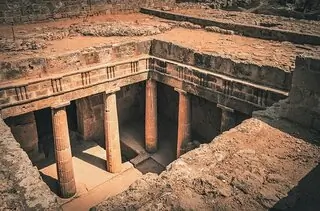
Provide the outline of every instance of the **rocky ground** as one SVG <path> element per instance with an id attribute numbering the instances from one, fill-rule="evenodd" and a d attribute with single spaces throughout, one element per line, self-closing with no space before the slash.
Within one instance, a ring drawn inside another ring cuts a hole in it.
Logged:
<path id="1" fill-rule="evenodd" d="M 208 18 L 223 22 L 235 23 L 242 24 L 247 24 L 259 26 L 267 27 L 275 29 L 279 29 L 293 31 L 303 33 L 315 34 L 320 35 L 320 21 L 304 20 L 303 19 L 299 20 L 293 18 L 289 18 L 277 16 L 269 15 L 258 14 L 247 12 L 232 11 L 218 10 L 209 8 L 193 9 L 192 8 L 188 9 L 181 8 L 179 9 L 175 9 L 174 12 L 206 18 Z"/>
<path id="2" fill-rule="evenodd" d="M 297 45 L 287 42 L 282 42 L 270 41 L 234 35 L 233 31 L 221 29 L 217 27 L 207 27 L 203 29 L 198 25 L 187 22 L 177 22 L 165 20 L 150 16 L 137 13 L 138 14 L 121 15 L 111 16 L 113 15 L 96 16 L 85 18 L 77 18 L 69 20 L 61 20 L 54 22 L 14 26 L 15 41 L 13 37 L 11 26 L 0 26 L 0 60 L 8 62 L 8 61 L 20 59 L 27 59 L 33 57 L 43 57 L 71 52 L 100 45 L 139 41 L 149 39 L 161 39 L 195 49 L 205 53 L 216 54 L 245 62 L 250 62 L 261 65 L 269 65 L 282 68 L 290 72 L 294 66 L 295 57 L 299 54 L 306 52 L 320 52 L 320 46 L 301 45 Z"/>
<path id="3" fill-rule="evenodd" d="M 299 19 L 315 20 L 319 20 L 320 16 L 320 5 L 318 0 L 196 0 L 192 1 L 188 0 L 180 0 L 178 5 L 176 6 L 183 9 L 189 9 L 193 8 L 202 9 L 216 9 L 228 11 L 237 11 L 249 13 L 262 14 L 280 16 Z"/>
<path id="4" fill-rule="evenodd" d="M 320 206 L 320 184 L 319 180 L 320 172 L 319 164 L 320 160 L 319 133 L 305 129 L 269 114 L 264 113 L 264 117 L 260 120 L 255 118 L 247 120 L 240 125 L 217 137 L 209 144 L 202 145 L 197 149 L 189 152 L 174 162 L 159 176 L 152 174 L 148 174 L 136 182 L 126 191 L 109 199 L 97 206 L 97 210 L 224 210 L 318 210 Z"/>

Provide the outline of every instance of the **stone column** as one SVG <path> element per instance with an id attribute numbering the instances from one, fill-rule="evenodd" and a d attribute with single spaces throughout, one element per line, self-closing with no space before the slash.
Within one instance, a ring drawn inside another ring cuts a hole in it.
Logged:
<path id="1" fill-rule="evenodd" d="M 179 97 L 178 126 L 177 147 L 177 159 L 181 155 L 185 153 L 187 148 L 186 149 L 187 145 L 191 140 L 191 104 L 190 97 L 187 92 L 184 91 L 179 89 L 174 89 L 179 93 Z"/>
<path id="2" fill-rule="evenodd" d="M 152 153 L 153 153 L 157 151 L 158 134 L 157 127 L 157 86 L 156 81 L 149 79 L 146 82 L 146 94 L 145 115 L 145 147 L 147 152 Z"/>
<path id="3" fill-rule="evenodd" d="M 65 106 L 69 105 L 69 102 L 62 105 L 52 107 L 52 119 L 54 142 L 55 151 L 55 155 L 57 170 L 58 178 L 60 189 L 61 197 L 66 198 L 73 196 L 76 192 L 76 187 L 74 175 L 72 156 L 69 135 L 68 127 L 66 110 Z"/>
<path id="4" fill-rule="evenodd" d="M 104 129 L 105 137 L 106 155 L 106 159 L 107 171 L 114 173 L 120 172 L 122 167 L 121 153 L 120 142 L 119 128 L 116 99 L 116 96 L 115 92 L 119 90 L 118 88 L 118 90 L 114 90 L 112 93 L 108 92 L 109 93 L 104 93 Z"/>
<path id="5" fill-rule="evenodd" d="M 218 106 L 221 110 L 221 122 L 220 131 L 221 133 L 226 131 L 236 126 L 236 117 L 234 111 L 234 109 L 230 108 L 227 107 L 219 104 L 217 104 L 217 108 Z"/>

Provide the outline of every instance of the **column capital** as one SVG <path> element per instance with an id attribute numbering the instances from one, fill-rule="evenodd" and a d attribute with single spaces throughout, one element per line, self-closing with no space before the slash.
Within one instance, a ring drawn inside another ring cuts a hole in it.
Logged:
<path id="1" fill-rule="evenodd" d="M 220 104 L 217 104 L 217 107 L 223 110 L 228 111 L 233 113 L 234 111 L 234 109 L 228 107 Z"/>
<path id="2" fill-rule="evenodd" d="M 69 104 L 70 106 L 70 101 L 66 101 L 68 102 L 58 103 L 60 104 L 55 104 L 50 107 L 53 109 L 57 109 L 68 106 Z"/>
<path id="3" fill-rule="evenodd" d="M 178 92 L 182 94 L 186 94 L 185 95 L 189 93 L 183 90 L 178 88 L 174 88 L 174 91 Z"/>
<path id="4" fill-rule="evenodd" d="M 112 88 L 110 89 L 105 91 L 104 94 L 108 95 L 111 94 L 116 93 L 114 92 L 120 91 L 121 88 L 119 87 L 114 87 L 116 88 Z"/>

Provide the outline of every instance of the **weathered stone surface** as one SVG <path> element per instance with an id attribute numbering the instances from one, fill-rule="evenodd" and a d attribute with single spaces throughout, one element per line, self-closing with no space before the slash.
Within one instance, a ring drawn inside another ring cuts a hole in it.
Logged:
<path id="1" fill-rule="evenodd" d="M 284 107 L 285 111 L 283 112 L 282 116 L 287 118 L 293 121 L 301 124 L 307 127 L 311 127 L 319 131 L 320 104 L 320 72 L 318 71 L 320 62 L 320 58 L 306 55 L 303 55 L 296 58 L 296 66 L 295 70 L 293 74 L 292 87 L 289 94 L 288 103 L 286 107 Z"/>
<path id="2" fill-rule="evenodd" d="M 20 143 L 21 148 L 25 151 L 30 155 L 34 152 L 38 152 L 38 136 L 36 123 L 34 114 L 35 113 L 31 112 L 12 118 L 5 119 L 7 123 L 11 129 L 11 131 L 16 140 Z"/>
<path id="3" fill-rule="evenodd" d="M 153 40 L 151 48 L 151 55 L 162 58 L 193 66 L 207 70 L 214 73 L 219 73 L 259 84 L 277 88 L 283 90 L 289 90 L 291 83 L 291 73 L 283 71 L 282 69 L 270 66 L 261 66 L 253 64 L 249 64 L 236 61 L 232 60 L 232 59 L 213 54 L 205 54 L 189 48 L 160 40 Z"/>
<path id="4" fill-rule="evenodd" d="M 247 25 L 240 21 L 226 21 L 227 17 L 222 16 L 222 19 L 212 19 L 212 13 L 208 13 L 201 11 L 201 14 L 196 15 L 192 14 L 182 14 L 178 12 L 170 12 L 164 11 L 148 8 L 142 8 L 141 12 L 163 18 L 171 20 L 189 22 L 203 26 L 213 26 L 228 30 L 234 31 L 236 34 L 240 34 L 246 36 L 257 38 L 267 39 L 281 41 L 289 41 L 294 43 L 303 44 L 309 43 L 307 44 L 319 45 L 320 41 L 320 37 L 319 34 L 312 34 L 302 33 L 299 31 L 292 31 L 280 29 L 274 29 L 269 27 L 265 27 L 263 23 L 257 26 L 254 24 Z M 255 18 L 252 18 L 253 22 L 255 22 Z M 303 24 L 301 24 L 301 28 L 303 28 Z M 225 14 L 227 16 L 230 14 Z M 317 33 L 317 31 L 314 32 Z"/>
<path id="5" fill-rule="evenodd" d="M 149 0 L 145 1 L 141 0 L 137 1 L 127 0 L 120 2 L 116 0 L 96 0 L 92 1 L 82 0 L 57 0 L 46 2 L 48 1 L 38 1 L 26 0 L 22 1 L 14 0 L 6 0 L 3 2 L 1 2 L 0 22 L 9 24 L 13 23 L 30 22 L 42 21 L 48 19 L 55 19 L 72 17 L 77 16 L 83 16 L 91 14 L 104 13 L 130 12 L 137 11 L 142 6 L 159 7 L 166 6 L 170 6 L 176 1 L 170 0 L 161 1 L 157 0 Z"/>
<path id="6" fill-rule="evenodd" d="M 0 189 L 0 209 L 3 210 L 54 210 L 58 210 L 58 205 L 56 196 L 51 192 L 47 185 L 43 182 L 37 169 L 32 164 L 27 155 L 15 140 L 10 131 L 1 118 L 0 123 L 0 131 L 1 135 L 0 144 L 0 154 L 2 155 L 0 161 L 0 178 L 1 182 Z"/>
<path id="7" fill-rule="evenodd" d="M 55 156 L 59 186 L 60 188 L 59 192 L 61 197 L 66 198 L 70 198 L 76 194 L 76 186 L 74 174 L 72 155 L 71 148 L 67 118 L 66 105 L 70 104 L 68 103 L 65 105 L 60 105 L 52 108 L 52 116 L 53 136 L 54 140 Z"/>

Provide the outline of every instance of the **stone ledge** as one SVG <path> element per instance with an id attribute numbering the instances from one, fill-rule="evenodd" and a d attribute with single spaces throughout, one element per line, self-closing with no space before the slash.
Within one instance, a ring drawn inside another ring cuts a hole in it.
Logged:
<path id="1" fill-rule="evenodd" d="M 211 101 L 223 104 L 229 101 L 224 99 L 234 99 L 229 102 L 231 108 L 237 108 L 237 102 L 242 102 L 241 111 L 250 115 L 252 111 L 264 108 L 271 105 L 281 99 L 287 97 L 287 93 L 280 90 L 259 85 L 249 82 L 216 73 L 211 72 L 194 67 L 151 56 L 152 57 L 141 57 L 117 63 L 99 66 L 64 75 L 56 76 L 49 80 L 41 79 L 39 84 L 35 80 L 23 86 L 13 84 L 8 87 L 4 87 L 1 91 L 1 99 L 4 103 L 0 105 L 2 109 L 1 112 L 3 118 L 17 115 L 52 106 L 53 103 L 59 103 L 73 100 L 95 94 L 101 93 L 112 89 L 146 80 L 148 76 L 154 77 L 154 74 L 149 75 L 150 70 L 158 74 L 156 78 L 164 83 L 171 80 L 178 81 L 169 85 L 183 90 L 184 87 L 191 86 L 191 90 L 184 90 L 196 94 L 203 93 Z M 96 77 L 100 78 L 97 82 L 92 80 Z M 136 61 L 137 65 L 129 65 Z M 178 87 L 177 84 L 184 84 Z M 249 105 L 249 109 L 244 108 Z M 112 78 L 108 77 L 112 74 Z M 67 77 L 72 76 L 72 78 Z"/>
<path id="2" fill-rule="evenodd" d="M 249 25 L 230 23 L 213 20 L 175 13 L 148 8 L 141 8 L 140 12 L 147 14 L 156 16 L 162 18 L 178 21 L 186 21 L 203 26 L 215 26 L 223 29 L 235 31 L 235 32 L 245 36 L 264 39 L 280 41 L 287 41 L 299 44 L 307 44 L 320 45 L 320 36 L 309 34 L 300 33 L 286 30 L 272 29 L 265 27 Z"/>

